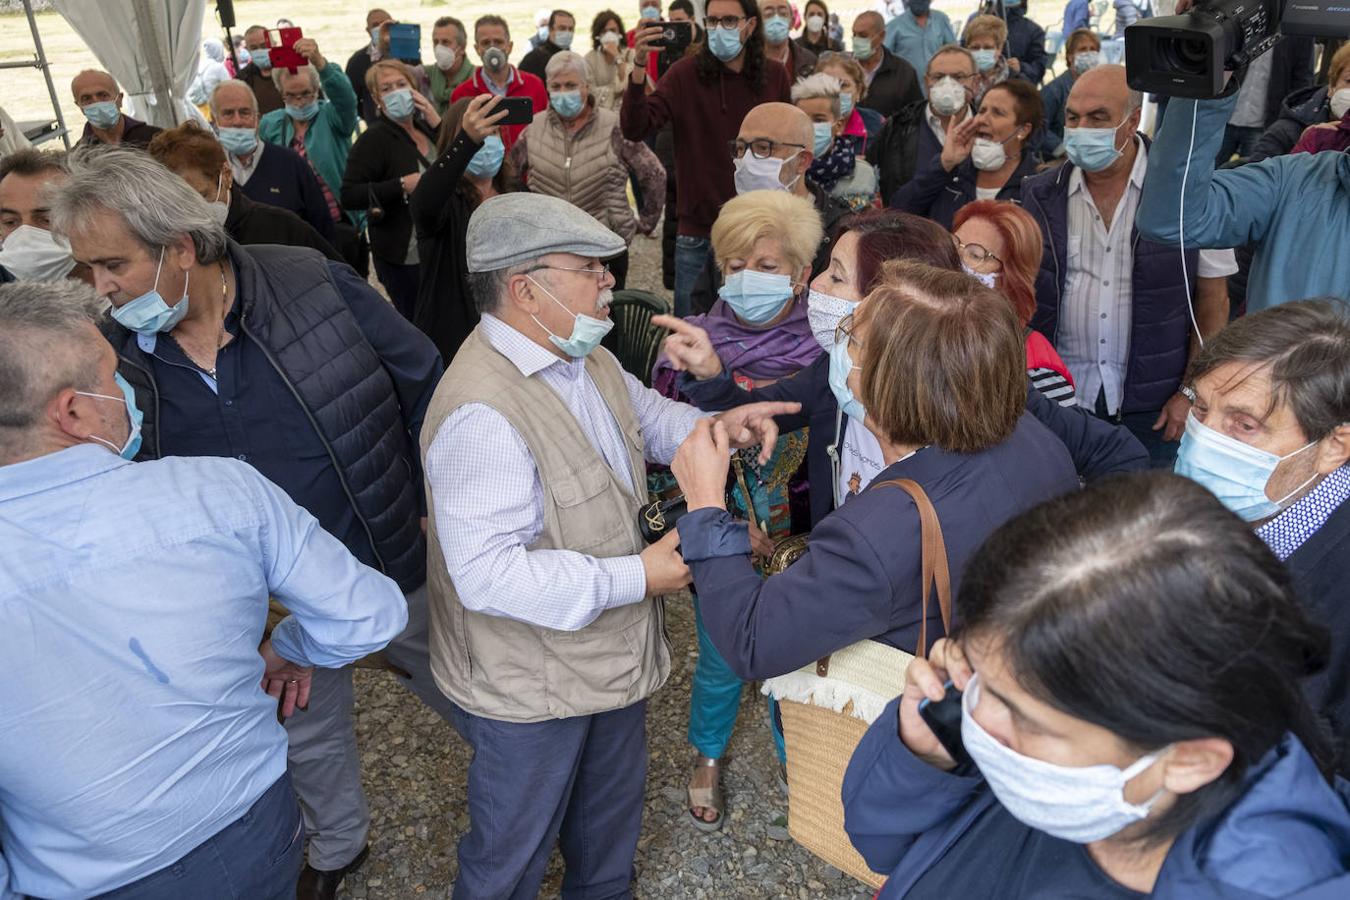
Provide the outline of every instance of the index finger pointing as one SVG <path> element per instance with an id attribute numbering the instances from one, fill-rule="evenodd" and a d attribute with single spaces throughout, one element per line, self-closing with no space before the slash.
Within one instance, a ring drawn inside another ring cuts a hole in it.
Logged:
<path id="1" fill-rule="evenodd" d="M 700 329 L 696 326 L 686 322 L 681 318 L 671 315 L 662 314 L 653 316 L 650 320 L 652 324 L 682 335 L 695 336 Z"/>

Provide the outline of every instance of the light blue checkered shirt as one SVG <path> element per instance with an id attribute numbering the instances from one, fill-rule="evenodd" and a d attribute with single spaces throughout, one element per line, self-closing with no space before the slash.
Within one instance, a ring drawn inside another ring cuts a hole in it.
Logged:
<path id="1" fill-rule="evenodd" d="M 591 624 L 604 610 L 641 601 L 646 593 L 645 572 L 638 556 L 598 558 L 567 550 L 525 550 L 539 537 L 544 521 L 544 492 L 539 472 L 524 440 L 500 413 L 485 404 L 467 404 L 454 411 L 441 425 L 426 454 L 426 469 L 442 553 L 460 601 L 471 610 L 559 630 L 576 630 Z M 492 315 L 483 315 L 479 328 L 482 337 L 516 366 L 523 376 L 541 379 L 560 397 L 585 434 L 623 484 L 645 496 L 645 484 L 633 485 L 624 438 L 617 422 L 581 360 L 564 360 Z M 693 407 L 666 399 L 625 372 L 628 395 L 643 436 L 646 459 L 667 465 L 702 413 Z"/>

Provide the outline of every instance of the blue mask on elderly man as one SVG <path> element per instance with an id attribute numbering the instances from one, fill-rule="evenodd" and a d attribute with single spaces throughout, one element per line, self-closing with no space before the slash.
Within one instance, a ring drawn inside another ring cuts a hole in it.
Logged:
<path id="1" fill-rule="evenodd" d="M 135 404 L 134 390 L 120 373 L 114 373 L 114 379 L 122 393 L 123 397 L 115 397 L 96 393 L 80 391 L 75 392 L 76 394 L 125 404 L 128 413 L 129 423 L 128 438 L 121 448 L 104 438 L 92 434 L 88 436 L 106 446 L 124 459 L 133 460 L 139 450 L 142 442 L 142 426 L 143 414 Z"/>
<path id="2" fill-rule="evenodd" d="M 1207 489 L 1228 508 L 1246 521 L 1253 522 L 1273 516 L 1282 511 L 1293 497 L 1316 478 L 1316 474 L 1279 500 L 1270 500 L 1265 491 L 1267 483 L 1280 462 L 1302 453 L 1319 442 L 1313 441 L 1287 455 L 1279 456 L 1252 446 L 1206 426 L 1191 413 L 1188 417 L 1174 467 L 1175 473 L 1192 479 Z"/>
<path id="3" fill-rule="evenodd" d="M 112 317 L 121 325 L 139 334 L 152 334 L 171 331 L 186 315 L 189 309 L 188 280 L 186 271 L 182 297 L 173 307 L 168 306 L 158 291 L 157 287 L 165 252 L 162 247 L 154 283 L 150 290 L 124 305 L 114 307 L 111 311 Z"/>
<path id="4" fill-rule="evenodd" d="M 300 121 L 310 121 L 317 115 L 320 106 L 317 98 L 308 103 L 300 106 L 295 106 L 287 105 L 287 114 L 293 119 Z"/>
<path id="5" fill-rule="evenodd" d="M 791 298 L 794 292 L 791 279 L 785 275 L 761 272 L 747 269 L 730 274 L 719 290 L 719 297 L 744 321 L 751 324 L 763 324 L 773 319 Z"/>
<path id="6" fill-rule="evenodd" d="M 567 312 L 574 316 L 573 328 L 568 338 L 562 338 L 556 335 L 539 321 L 537 317 L 530 317 L 549 334 L 550 341 L 564 353 L 574 359 L 584 358 L 598 346 L 606 334 L 612 329 L 614 324 L 612 319 L 599 319 L 589 316 L 573 313 L 546 288 L 531 276 L 526 275 L 530 281 Z M 612 292 L 607 289 L 600 296 L 596 305 L 602 309 L 608 307 L 612 299 Z"/>

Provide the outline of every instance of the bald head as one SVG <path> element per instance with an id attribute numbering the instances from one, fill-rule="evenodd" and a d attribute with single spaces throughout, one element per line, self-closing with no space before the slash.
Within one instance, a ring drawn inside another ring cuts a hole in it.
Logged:
<path id="1" fill-rule="evenodd" d="M 91 103 L 109 101 L 120 102 L 120 93 L 117 83 L 109 73 L 99 70 L 85 70 L 76 75 L 71 84 L 72 93 L 77 105 L 82 107 Z"/>
<path id="2" fill-rule="evenodd" d="M 779 102 L 768 102 L 754 107 L 745 116 L 738 135 L 739 139 L 748 143 L 755 140 L 769 140 L 779 144 L 790 144 L 804 146 L 809 152 L 813 145 L 813 127 L 809 116 L 802 110 L 791 104 Z M 775 156 L 785 158 L 795 153 L 798 147 L 784 147 L 775 152 Z"/>
<path id="3" fill-rule="evenodd" d="M 854 33 L 858 35 L 860 27 L 866 29 L 869 34 L 876 30 L 885 31 L 885 20 L 877 11 L 870 10 L 862 13 L 857 16 L 854 23 Z"/>
<path id="4" fill-rule="evenodd" d="M 368 31 L 390 20 L 392 17 L 386 10 L 378 8 L 373 8 L 367 13 L 366 20 L 366 25 Z"/>
<path id="5" fill-rule="evenodd" d="M 1113 122 L 1119 122 L 1124 116 L 1142 107 L 1142 94 L 1131 89 L 1127 82 L 1125 65 L 1100 65 L 1085 71 L 1074 82 L 1066 108 L 1072 107 L 1076 96 L 1083 107 L 1080 111 L 1081 116 L 1090 108 L 1105 107 L 1117 113 Z"/>

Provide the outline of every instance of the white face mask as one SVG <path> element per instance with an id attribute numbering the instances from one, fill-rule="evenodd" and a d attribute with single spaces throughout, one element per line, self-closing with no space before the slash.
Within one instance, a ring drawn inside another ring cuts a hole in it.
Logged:
<path id="1" fill-rule="evenodd" d="M 963 261 L 961 264 L 964 272 L 974 278 L 978 280 L 985 286 L 991 289 L 996 289 L 997 279 L 997 273 L 981 273 L 976 271 L 971 268 Z"/>
<path id="2" fill-rule="evenodd" d="M 1108 764 L 1069 768 L 1021 755 L 987 733 L 974 718 L 973 711 L 979 702 L 979 678 L 973 675 L 962 697 L 962 741 L 998 800 L 1008 812 L 1025 825 L 1064 840 L 1084 844 L 1102 840 L 1147 817 L 1162 790 L 1141 805 L 1127 802 L 1122 791 L 1129 781 L 1152 765 L 1165 750 L 1142 757 L 1124 770 Z"/>
<path id="3" fill-rule="evenodd" d="M 786 185 L 781 179 L 781 171 L 784 165 L 793 159 L 799 154 L 783 159 L 771 157 L 767 159 L 758 159 L 748 148 L 742 157 L 734 160 L 734 183 L 738 195 L 757 190 L 791 190 L 800 177 L 800 172 Z"/>
<path id="4" fill-rule="evenodd" d="M 805 23 L 808 32 L 812 34 L 819 34 L 823 29 L 825 21 L 823 16 L 819 15 L 811 15 L 806 18 Z"/>
<path id="5" fill-rule="evenodd" d="M 965 89 L 956 79 L 950 76 L 945 76 L 929 89 L 930 103 L 934 111 L 940 116 L 951 116 L 968 104 L 968 100 Z"/>
<path id="6" fill-rule="evenodd" d="M 455 67 L 459 54 L 451 47 L 444 45 L 437 45 L 432 49 L 437 67 L 444 71 Z"/>
<path id="7" fill-rule="evenodd" d="M 1350 108 L 1350 87 L 1338 89 L 1330 98 L 1330 109 L 1334 119 L 1339 119 L 1343 117 Z"/>
<path id="8" fill-rule="evenodd" d="M 7 269 L 20 281 L 56 281 L 68 276 L 75 266 L 69 245 L 57 238 L 48 230 L 22 224 L 7 236 L 0 248 L 0 265 Z"/>
<path id="9" fill-rule="evenodd" d="M 999 169 L 1006 164 L 1008 157 L 1004 145 L 1018 136 L 1014 133 L 1002 142 L 981 138 L 977 138 L 972 149 L 971 159 L 975 167 L 982 171 L 991 171 Z"/>
<path id="10" fill-rule="evenodd" d="M 218 225 L 224 227 L 229 211 L 229 199 L 228 194 L 222 197 L 223 189 L 223 172 L 218 177 L 218 183 L 216 197 L 209 205 L 209 212 Z"/>
<path id="11" fill-rule="evenodd" d="M 843 299 L 810 288 L 807 300 L 807 313 L 809 325 L 816 340 L 825 351 L 829 352 L 835 344 L 834 336 L 837 325 L 846 316 L 853 312 L 860 303 Z"/>

